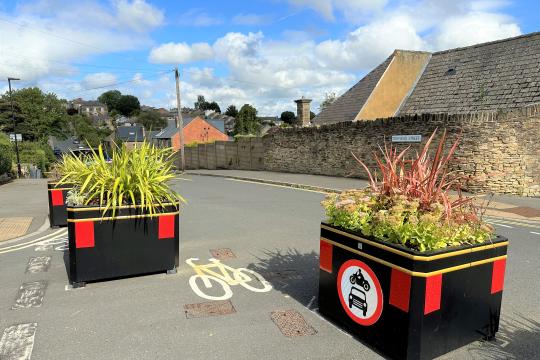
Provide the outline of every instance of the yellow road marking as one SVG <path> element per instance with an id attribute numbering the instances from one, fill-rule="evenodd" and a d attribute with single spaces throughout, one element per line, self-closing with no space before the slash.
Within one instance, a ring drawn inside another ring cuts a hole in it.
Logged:
<path id="1" fill-rule="evenodd" d="M 261 185 L 271 186 L 276 187 L 298 190 L 323 194 L 328 194 L 327 192 L 308 189 L 292 186 L 283 185 L 275 184 L 271 184 L 258 181 L 253 181 L 245 180 L 230 178 L 226 178 L 226 180 L 231 181 L 250 183 Z M 297 186 L 301 186 L 303 185 L 299 185 Z"/>

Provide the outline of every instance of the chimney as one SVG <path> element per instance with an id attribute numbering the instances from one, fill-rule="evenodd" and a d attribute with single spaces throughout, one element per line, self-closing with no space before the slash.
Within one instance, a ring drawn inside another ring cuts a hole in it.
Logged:
<path id="1" fill-rule="evenodd" d="M 302 95 L 302 98 L 294 101 L 297 105 L 297 120 L 300 126 L 305 127 L 305 126 L 309 126 L 311 121 L 310 116 L 310 104 L 312 100 L 310 99 L 305 99 Z"/>

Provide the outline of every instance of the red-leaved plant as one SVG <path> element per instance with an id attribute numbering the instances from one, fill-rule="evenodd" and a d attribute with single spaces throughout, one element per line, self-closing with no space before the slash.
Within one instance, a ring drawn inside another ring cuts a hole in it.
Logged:
<path id="1" fill-rule="evenodd" d="M 373 154 L 381 177 L 380 181 L 372 173 L 365 163 L 358 158 L 353 152 L 352 155 L 367 172 L 372 190 L 382 196 L 403 195 L 410 199 L 418 200 L 421 210 L 429 210 L 432 205 L 438 203 L 444 206 L 446 219 L 451 219 L 453 211 L 467 204 L 472 206 L 471 198 L 463 198 L 459 187 L 461 177 L 450 170 L 449 164 L 460 141 L 461 135 L 454 142 L 446 154 L 445 151 L 445 144 L 448 136 L 445 129 L 434 154 L 430 156 L 429 149 L 437 132 L 437 128 L 429 138 L 420 153 L 416 152 L 416 156 L 411 159 L 405 159 L 409 147 L 400 152 L 391 145 L 385 144 L 384 149 L 380 147 L 382 158 L 377 154 Z M 452 200 L 449 192 L 454 189 L 458 192 L 457 199 Z"/>

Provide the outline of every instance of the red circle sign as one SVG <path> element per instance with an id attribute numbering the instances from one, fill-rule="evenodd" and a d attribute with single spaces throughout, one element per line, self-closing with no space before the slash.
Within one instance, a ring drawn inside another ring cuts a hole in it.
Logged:
<path id="1" fill-rule="evenodd" d="M 345 262 L 340 268 L 337 278 L 337 288 L 341 304 L 349 317 L 359 324 L 365 326 L 371 325 L 378 321 L 382 313 L 383 303 L 383 295 L 380 283 L 372 269 L 362 261 L 353 259 Z"/>

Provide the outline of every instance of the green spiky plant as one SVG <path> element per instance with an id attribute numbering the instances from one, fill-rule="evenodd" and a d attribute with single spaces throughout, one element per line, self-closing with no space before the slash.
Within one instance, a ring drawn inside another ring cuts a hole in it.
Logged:
<path id="1" fill-rule="evenodd" d="M 151 214 L 156 213 L 157 208 L 169 203 L 178 204 L 185 201 L 181 196 L 170 188 L 168 182 L 175 177 L 173 173 L 174 152 L 173 148 L 159 148 L 144 141 L 132 149 L 128 149 L 124 144 L 119 147 L 114 147 L 112 151 L 112 161 L 108 162 L 101 145 L 89 155 L 83 158 L 72 156 L 64 157 L 60 163 L 59 168 L 63 176 L 59 183 L 69 183 L 74 185 L 73 194 L 69 199 L 78 199 L 84 205 L 98 205 L 104 214 L 111 209 L 113 218 L 117 209 L 126 205 L 138 205 Z"/>

